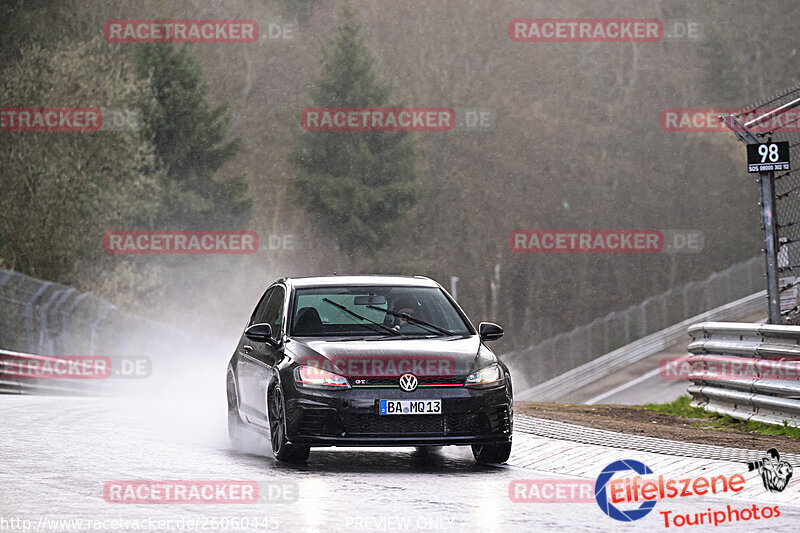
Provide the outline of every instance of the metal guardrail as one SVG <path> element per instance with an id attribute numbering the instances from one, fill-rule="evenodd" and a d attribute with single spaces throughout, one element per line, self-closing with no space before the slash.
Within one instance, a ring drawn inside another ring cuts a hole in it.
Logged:
<path id="1" fill-rule="evenodd" d="M 55 355 L 69 354 L 106 355 L 148 354 L 165 350 L 166 344 L 163 340 L 186 334 L 179 329 L 148 319 L 122 312 L 111 303 L 88 293 L 80 292 L 74 288 L 30 277 L 17 272 L 0 269 L 0 348 L 32 354 Z"/>
<path id="2" fill-rule="evenodd" d="M 763 290 L 763 258 L 757 257 L 732 266 L 705 279 L 674 288 L 621 311 L 617 311 L 523 349 L 508 352 L 499 356 L 513 369 L 516 389 L 520 391 L 543 385 L 553 379 L 618 350 L 626 351 L 629 345 L 692 318 Z M 699 320 L 720 320 L 741 318 L 736 316 L 710 316 Z M 679 336 L 685 339 L 686 324 L 680 329 Z M 762 308 L 766 309 L 767 300 L 764 296 Z"/>
<path id="3" fill-rule="evenodd" d="M 800 427 L 800 326 L 771 325 L 739 323 L 706 322 L 691 326 L 688 331 L 693 340 L 688 347 L 692 355 L 685 359 L 692 369 L 688 379 L 694 383 L 687 388 L 693 399 L 692 405 L 739 419 Z M 720 364 L 721 357 L 725 363 L 734 361 L 726 367 Z M 734 366 L 748 371 L 734 371 Z"/>
<path id="4" fill-rule="evenodd" d="M 732 302 L 672 325 L 595 359 L 536 386 L 526 389 L 516 388 L 521 391 L 515 394 L 517 400 L 543 401 L 555 401 L 587 385 L 661 351 L 685 339 L 687 328 L 701 321 L 735 319 L 763 311 L 766 316 L 766 291 L 759 292 Z"/>
<path id="5" fill-rule="evenodd" d="M 64 358 L 45 356 L 0 350 L 0 394 L 28 394 L 51 395 L 99 395 L 109 393 L 111 389 L 101 380 L 22 377 L 28 370 L 23 368 L 34 362 L 40 367 L 47 365 L 51 367 L 67 362 Z"/>

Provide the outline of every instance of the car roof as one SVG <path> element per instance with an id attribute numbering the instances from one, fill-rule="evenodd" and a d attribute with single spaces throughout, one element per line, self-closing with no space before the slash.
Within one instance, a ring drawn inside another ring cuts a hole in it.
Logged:
<path id="1" fill-rule="evenodd" d="M 295 288 L 329 286 L 401 286 L 424 287 L 440 287 L 438 283 L 426 277 L 420 276 L 369 275 L 351 275 L 349 276 L 325 276 L 303 277 L 283 278 L 279 280 Z"/>

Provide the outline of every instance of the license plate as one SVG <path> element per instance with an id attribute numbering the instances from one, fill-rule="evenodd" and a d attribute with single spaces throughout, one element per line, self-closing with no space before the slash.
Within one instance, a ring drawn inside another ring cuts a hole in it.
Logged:
<path id="1" fill-rule="evenodd" d="M 385 415 L 441 414 L 441 400 L 379 400 L 379 415 Z"/>

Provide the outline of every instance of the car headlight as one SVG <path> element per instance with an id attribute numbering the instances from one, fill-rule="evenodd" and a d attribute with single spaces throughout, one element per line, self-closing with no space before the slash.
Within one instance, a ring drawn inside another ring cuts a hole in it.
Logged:
<path id="1" fill-rule="evenodd" d="M 469 375 L 466 379 L 465 386 L 472 387 L 486 387 L 495 386 L 502 382 L 504 378 L 502 370 L 497 363 L 493 363 Z"/>
<path id="2" fill-rule="evenodd" d="M 295 369 L 294 373 L 295 377 L 295 383 L 300 386 L 312 388 L 333 389 L 350 388 L 350 384 L 346 378 L 337 374 L 323 370 L 317 367 L 305 365 L 301 365 Z"/>

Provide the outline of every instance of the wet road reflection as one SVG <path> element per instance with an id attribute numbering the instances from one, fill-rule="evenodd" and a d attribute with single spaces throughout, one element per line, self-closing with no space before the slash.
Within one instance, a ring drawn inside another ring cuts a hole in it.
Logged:
<path id="1" fill-rule="evenodd" d="M 231 451 L 225 433 L 224 407 L 195 405 L 193 409 L 153 401 L 79 398 L 3 397 L 0 430 L 4 440 L 0 452 L 0 518 L 30 519 L 31 531 L 133 531 L 131 524 L 137 520 L 138 530 L 165 531 L 263 531 L 304 532 L 443 531 L 447 532 L 600 531 L 664 528 L 656 512 L 636 524 L 617 523 L 603 514 L 595 503 L 549 504 L 514 503 L 509 497 L 509 483 L 514 479 L 563 477 L 554 474 L 511 467 L 477 465 L 468 447 L 446 447 L 431 452 L 408 448 L 314 448 L 306 465 L 277 464 L 268 453 L 265 440 L 255 454 Z M 104 484 L 112 481 L 219 480 L 258 483 L 260 499 L 252 504 L 192 503 L 110 503 L 104 496 Z M 798 511 L 782 507 L 782 519 L 748 524 L 747 530 L 777 530 L 800 518 Z M 725 504 L 706 498 L 668 503 L 674 512 L 705 511 L 708 506 Z M 80 522 L 51 522 L 55 520 L 71 520 Z"/>

